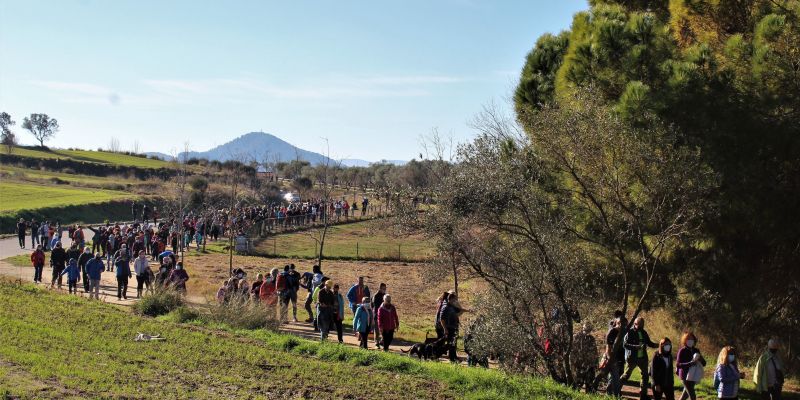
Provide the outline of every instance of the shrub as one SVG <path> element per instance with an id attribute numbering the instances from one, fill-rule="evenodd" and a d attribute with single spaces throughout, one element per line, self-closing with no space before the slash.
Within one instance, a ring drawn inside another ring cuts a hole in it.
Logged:
<path id="1" fill-rule="evenodd" d="M 278 326 L 274 310 L 269 310 L 262 305 L 251 303 L 231 303 L 229 304 L 215 305 L 210 307 L 207 317 L 209 321 L 226 325 L 236 329 L 254 329 L 269 328 L 276 329 Z"/>
<path id="2" fill-rule="evenodd" d="M 144 295 L 140 301 L 136 302 L 133 306 L 134 312 L 141 315 L 154 316 L 164 315 L 184 305 L 183 297 L 178 293 L 172 290 L 158 290 L 153 293 Z"/>
<path id="3" fill-rule="evenodd" d="M 181 306 L 171 311 L 168 315 L 170 320 L 179 323 L 183 323 L 197 320 L 201 319 L 200 313 L 193 309 L 189 307 L 185 306 Z"/>

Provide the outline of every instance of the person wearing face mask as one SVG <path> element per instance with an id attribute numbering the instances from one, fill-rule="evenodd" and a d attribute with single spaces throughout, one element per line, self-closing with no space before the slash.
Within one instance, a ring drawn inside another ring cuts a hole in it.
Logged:
<path id="1" fill-rule="evenodd" d="M 778 355 L 779 343 L 777 339 L 770 339 L 768 342 L 768 348 L 759 358 L 754 368 L 753 381 L 756 387 L 756 391 L 761 394 L 762 399 L 767 400 L 779 400 L 782 398 L 781 394 L 784 381 L 784 371 L 782 363 Z"/>
<path id="2" fill-rule="evenodd" d="M 681 339 L 682 346 L 677 353 L 676 362 L 676 372 L 684 387 L 680 400 L 685 400 L 687 399 L 696 400 L 695 386 L 697 382 L 689 375 L 690 369 L 697 367 L 705 366 L 706 362 L 699 350 L 695 347 L 697 343 L 697 337 L 690 331 L 685 331 Z"/>
<path id="3" fill-rule="evenodd" d="M 738 395 L 740 380 L 744 378 L 744 373 L 739 372 L 735 349 L 731 346 L 725 346 L 721 351 L 718 357 L 717 366 L 714 373 L 714 386 L 717 391 L 718 399 L 738 399 Z"/>
<path id="4" fill-rule="evenodd" d="M 673 367 L 672 346 L 670 339 L 665 337 L 660 341 L 658 351 L 654 354 L 650 365 L 650 369 L 649 373 L 653 389 L 653 396 L 655 400 L 659 400 L 663 397 L 667 400 L 674 400 L 674 388 L 673 377 L 671 372 Z"/>
<path id="5" fill-rule="evenodd" d="M 169 277 L 166 282 L 166 286 L 172 285 L 177 292 L 185 296 L 186 292 L 186 283 L 189 279 L 187 272 L 183 268 L 182 262 L 178 262 L 174 270 L 170 273 Z"/>
<path id="6" fill-rule="evenodd" d="M 647 332 L 644 328 L 644 320 L 641 316 L 635 319 L 633 328 L 627 332 L 624 338 L 624 345 L 627 364 L 627 369 L 620 379 L 624 382 L 628 380 L 635 368 L 639 368 L 641 374 L 640 391 L 640 399 L 647 399 L 648 381 L 647 373 L 648 367 L 648 362 L 647 347 L 655 348 L 659 347 L 656 343 L 652 342 Z"/>
<path id="7" fill-rule="evenodd" d="M 89 299 L 93 297 L 99 301 L 99 290 L 102 272 L 105 270 L 105 265 L 103 264 L 101 252 L 96 252 L 94 258 L 88 261 L 86 265 L 86 272 L 90 281 L 89 290 Z"/>
<path id="8" fill-rule="evenodd" d="M 373 321 L 373 314 L 370 305 L 370 297 L 362 297 L 362 303 L 357 308 L 353 320 L 353 329 L 356 333 L 359 340 L 360 345 L 359 347 L 363 349 L 368 349 L 367 342 Z"/>

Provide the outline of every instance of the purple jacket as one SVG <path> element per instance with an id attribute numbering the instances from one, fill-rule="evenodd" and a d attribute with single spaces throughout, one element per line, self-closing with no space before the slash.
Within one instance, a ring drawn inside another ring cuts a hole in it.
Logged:
<path id="1" fill-rule="evenodd" d="M 676 373 L 681 380 L 685 380 L 687 374 L 689 369 L 692 365 L 693 355 L 700 352 L 695 348 L 682 347 L 678 352 L 676 358 L 675 362 L 676 368 Z M 705 366 L 706 362 L 701 354 L 700 361 L 703 366 Z"/>

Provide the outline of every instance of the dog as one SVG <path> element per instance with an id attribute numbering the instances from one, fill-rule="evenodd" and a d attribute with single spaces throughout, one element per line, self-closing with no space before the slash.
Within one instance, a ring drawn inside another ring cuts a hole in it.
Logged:
<path id="1" fill-rule="evenodd" d="M 424 343 L 419 343 L 412 345 L 409 350 L 401 350 L 401 352 L 407 354 L 411 357 L 416 355 L 420 359 L 427 360 L 431 358 L 431 352 L 429 348 L 430 345 L 438 341 L 438 339 L 429 337 L 429 332 L 426 332 L 426 337 Z"/>
<path id="2" fill-rule="evenodd" d="M 434 339 L 430 344 L 425 345 L 424 354 L 427 359 L 437 360 L 443 356 L 447 352 L 448 348 L 446 339 L 447 338 L 443 337 L 439 339 Z"/>

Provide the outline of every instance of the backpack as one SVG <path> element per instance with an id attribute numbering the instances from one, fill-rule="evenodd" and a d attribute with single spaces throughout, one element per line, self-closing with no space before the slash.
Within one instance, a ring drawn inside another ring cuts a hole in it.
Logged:
<path id="1" fill-rule="evenodd" d="M 281 272 L 277 277 L 276 280 L 276 290 L 281 291 L 285 291 L 288 287 L 288 282 L 287 276 L 289 275 L 285 272 Z"/>

